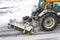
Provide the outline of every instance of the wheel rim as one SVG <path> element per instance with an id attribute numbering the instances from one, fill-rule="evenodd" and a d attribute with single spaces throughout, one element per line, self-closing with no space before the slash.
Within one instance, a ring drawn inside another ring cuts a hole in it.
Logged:
<path id="1" fill-rule="evenodd" d="M 55 24 L 55 21 L 53 17 L 47 17 L 44 21 L 44 27 L 50 29 L 48 28 L 52 28 Z"/>

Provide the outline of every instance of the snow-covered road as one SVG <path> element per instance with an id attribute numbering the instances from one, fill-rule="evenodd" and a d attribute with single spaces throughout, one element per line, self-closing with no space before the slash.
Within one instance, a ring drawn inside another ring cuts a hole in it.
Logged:
<path id="1" fill-rule="evenodd" d="M 0 37 L 0 40 L 60 40 L 60 33 L 52 33 L 50 34 L 46 34 L 34 35 L 18 35 L 12 36 Z"/>
<path id="2" fill-rule="evenodd" d="M 59 26 L 60 26 L 60 23 L 54 31 L 51 31 L 51 32 L 44 32 L 44 31 L 41 31 L 36 34 L 35 32 L 33 35 L 22 34 L 21 32 L 18 31 L 13 29 L 7 29 L 3 27 L 3 28 L 0 28 L 1 30 L 0 30 L 0 40 L 60 40 L 60 27 Z M 4 31 L 4 32 L 1 32 L 1 31 Z M 7 30 L 7 31 L 5 31 L 5 30 Z M 4 32 L 6 32 L 4 33 Z M 4 30 L 3 30 L 4 29 Z M 2 35 L 1 34 L 2 34 Z M 4 34 L 4 35 L 3 35 Z"/>

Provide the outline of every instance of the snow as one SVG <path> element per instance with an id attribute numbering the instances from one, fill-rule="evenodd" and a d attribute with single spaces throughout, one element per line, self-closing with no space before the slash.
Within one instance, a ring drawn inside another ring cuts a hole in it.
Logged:
<path id="1" fill-rule="evenodd" d="M 33 6 L 33 5 L 37 5 L 39 0 L 0 0 L 0 9 L 1 7 L 0 11 L 4 12 L 8 12 L 4 14 L 0 13 L 0 27 L 4 26 L 8 26 L 7 25 L 9 21 L 9 19 L 16 19 L 18 21 L 22 21 L 22 17 L 27 16 L 31 16 L 31 12 L 33 12 L 31 10 Z M 4 9 L 2 8 L 7 7 L 9 8 Z"/>
<path id="2" fill-rule="evenodd" d="M 60 40 L 60 34 L 59 36 L 60 33 L 51 33 L 53 34 L 49 34 L 37 35 L 25 35 L 13 36 L 5 37 L 1 37 L 0 40 Z"/>

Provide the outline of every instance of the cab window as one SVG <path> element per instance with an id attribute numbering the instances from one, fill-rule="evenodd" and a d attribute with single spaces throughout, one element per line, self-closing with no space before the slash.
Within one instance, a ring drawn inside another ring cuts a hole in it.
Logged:
<path id="1" fill-rule="evenodd" d="M 54 2 L 53 5 L 53 10 L 57 12 L 60 12 L 60 2 Z"/>
<path id="2" fill-rule="evenodd" d="M 39 1 L 39 5 L 43 10 L 45 5 L 45 0 L 41 0 Z"/>

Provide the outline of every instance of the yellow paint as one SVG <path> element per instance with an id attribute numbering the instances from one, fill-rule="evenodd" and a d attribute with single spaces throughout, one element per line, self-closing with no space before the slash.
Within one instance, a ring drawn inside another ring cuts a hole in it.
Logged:
<path id="1" fill-rule="evenodd" d="M 48 5 L 47 1 L 45 4 L 44 10 L 46 10 Z"/>
<path id="2" fill-rule="evenodd" d="M 60 0 L 46 0 L 46 2 L 60 2 Z"/>

